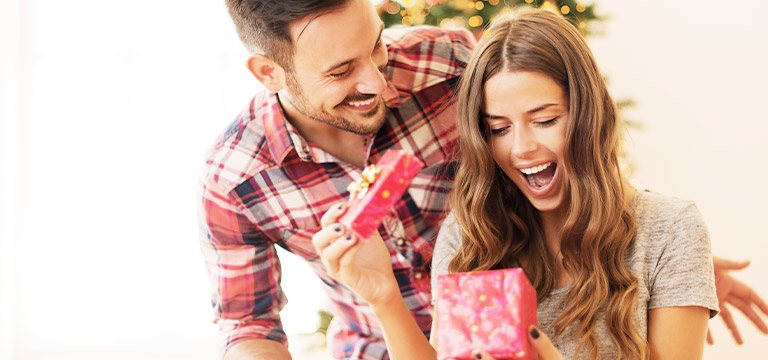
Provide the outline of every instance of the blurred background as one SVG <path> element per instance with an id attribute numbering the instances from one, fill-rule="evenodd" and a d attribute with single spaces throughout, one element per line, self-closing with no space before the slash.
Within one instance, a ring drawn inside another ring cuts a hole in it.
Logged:
<path id="1" fill-rule="evenodd" d="M 213 323 L 208 284 L 198 244 L 195 191 L 197 176 L 207 147 L 261 87 L 245 68 L 246 53 L 239 42 L 222 1 L 142 0 L 1 0 L 0 15 L 0 360 L 94 359 L 215 359 L 216 327 Z M 632 122 L 626 144 L 631 180 L 639 187 L 694 200 L 707 221 L 716 255 L 733 259 L 752 259 L 751 267 L 735 275 L 768 299 L 768 240 L 764 228 L 768 198 L 766 85 L 768 81 L 768 3 L 758 0 L 729 3 L 716 0 L 688 1 L 653 0 L 641 1 L 548 2 L 530 0 L 531 6 L 548 7 L 569 17 L 584 32 L 616 99 L 633 101 L 636 105 L 622 109 L 622 117 Z M 282 314 L 296 359 L 325 359 L 318 312 L 325 307 L 317 279 L 293 255 L 282 253 L 285 291 L 291 301 Z M 443 26 L 468 26 L 479 35 L 498 1 L 404 0 L 380 4 L 387 25 L 433 22 Z M 764 359 L 768 341 L 739 312 L 733 312 L 746 344 L 737 347 L 719 317 L 710 321 L 716 345 L 706 347 L 705 359 Z"/>

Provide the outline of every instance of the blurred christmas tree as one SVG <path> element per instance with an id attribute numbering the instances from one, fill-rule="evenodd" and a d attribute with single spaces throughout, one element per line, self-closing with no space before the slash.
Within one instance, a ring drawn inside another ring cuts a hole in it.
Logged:
<path id="1" fill-rule="evenodd" d="M 527 6 L 545 9 L 561 14 L 579 30 L 582 34 L 586 36 L 592 33 L 591 25 L 605 19 L 595 14 L 594 5 L 572 0 L 424 0 L 381 0 L 377 6 L 379 14 L 386 27 L 401 25 L 409 26 L 422 25 L 429 25 L 450 28 L 464 27 L 472 31 L 478 39 L 483 35 L 485 30 L 496 16 L 511 12 L 511 9 L 522 6 Z M 622 117 L 622 111 L 634 106 L 634 102 L 629 99 L 620 99 L 616 101 L 619 111 L 619 117 L 624 126 L 631 128 L 641 128 L 640 124 Z M 623 174 L 628 177 L 631 172 L 631 166 L 628 162 L 624 148 L 627 139 L 623 139 L 620 150 L 620 160 Z"/>
<path id="2" fill-rule="evenodd" d="M 584 34 L 589 33 L 589 22 L 595 20 L 603 20 L 594 13 L 594 6 L 571 0 L 543 1 L 537 0 L 398 0 L 382 0 L 378 6 L 380 15 L 386 27 L 398 25 L 432 25 L 446 28 L 465 27 L 474 31 L 478 36 L 486 28 L 495 16 L 508 12 L 512 8 L 520 6 L 529 6 L 547 9 L 560 13 Z"/>

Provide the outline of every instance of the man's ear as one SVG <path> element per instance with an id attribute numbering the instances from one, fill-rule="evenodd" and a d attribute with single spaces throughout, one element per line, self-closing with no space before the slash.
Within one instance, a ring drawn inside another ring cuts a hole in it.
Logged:
<path id="1" fill-rule="evenodd" d="M 282 90 L 285 76 L 285 72 L 282 67 L 262 54 L 254 53 L 250 55 L 247 61 L 246 66 L 249 70 L 265 87 L 268 90 L 275 93 Z"/>

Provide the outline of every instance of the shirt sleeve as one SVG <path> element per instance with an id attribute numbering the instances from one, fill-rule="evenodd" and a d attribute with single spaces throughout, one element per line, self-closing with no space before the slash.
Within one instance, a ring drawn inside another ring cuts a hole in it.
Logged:
<path id="1" fill-rule="evenodd" d="M 438 290 L 437 285 L 437 279 L 439 275 L 450 273 L 448 268 L 451 261 L 457 252 L 461 242 L 458 226 L 453 215 L 449 214 L 445 219 L 442 224 L 436 239 L 433 255 L 431 279 L 432 303 L 434 304 L 437 299 Z"/>
<path id="2" fill-rule="evenodd" d="M 209 182 L 203 187 L 202 200 L 200 212 L 201 234 L 200 246 L 206 264 L 211 290 L 211 298 L 215 319 L 220 329 L 218 349 L 222 356 L 233 345 L 246 339 L 268 339 L 277 341 L 287 345 L 287 339 L 283 331 L 279 313 L 287 302 L 280 285 L 281 267 L 274 246 L 251 220 L 242 211 L 243 207 L 241 201 L 229 194 L 225 194 L 217 185 Z"/>
<path id="3" fill-rule="evenodd" d="M 670 229 L 657 229 L 657 233 L 651 235 L 668 238 L 661 247 L 657 263 L 651 277 L 651 288 L 648 309 L 679 306 L 700 306 L 710 309 L 710 317 L 714 317 L 719 311 L 718 303 L 715 290 L 714 275 L 709 234 L 699 211 L 693 202 L 687 201 L 677 214 L 670 213 L 668 218 L 673 219 Z M 666 236 L 661 232 L 668 232 Z"/>

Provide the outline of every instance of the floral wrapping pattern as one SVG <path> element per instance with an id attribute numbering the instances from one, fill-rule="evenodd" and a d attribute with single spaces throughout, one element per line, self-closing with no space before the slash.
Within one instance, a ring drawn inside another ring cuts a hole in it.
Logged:
<path id="1" fill-rule="evenodd" d="M 360 179 L 350 184 L 348 188 L 350 192 L 350 199 L 347 210 L 339 219 L 339 222 L 352 229 L 360 236 L 368 239 L 381 224 L 382 219 L 402 196 L 414 178 L 424 166 L 418 158 L 402 150 L 387 150 L 375 165 L 371 165 L 364 170 Z"/>
<path id="2" fill-rule="evenodd" d="M 438 359 L 472 360 L 472 350 L 479 349 L 486 351 L 499 360 L 506 359 L 536 359 L 537 355 L 528 340 L 527 329 L 532 325 L 537 325 L 537 315 L 536 293 L 521 268 L 439 275 L 437 282 L 438 286 L 437 313 Z"/>

